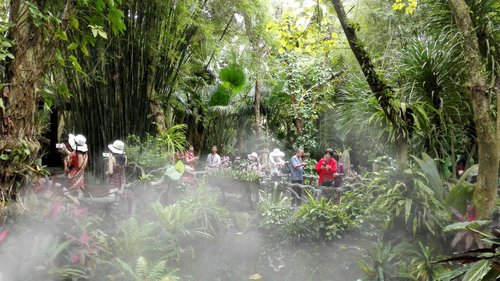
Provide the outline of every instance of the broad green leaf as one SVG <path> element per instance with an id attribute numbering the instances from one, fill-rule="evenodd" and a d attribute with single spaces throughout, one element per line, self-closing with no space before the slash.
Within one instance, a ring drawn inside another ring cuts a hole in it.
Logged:
<path id="1" fill-rule="evenodd" d="M 462 280 L 463 281 L 477 281 L 482 280 L 483 277 L 490 271 L 491 267 L 491 261 L 489 260 L 482 260 L 473 264 L 470 269 L 466 272 Z"/>
<path id="2" fill-rule="evenodd" d="M 410 199 L 406 199 L 405 202 L 405 222 L 408 222 L 409 217 L 411 212 L 412 201 L 411 197 Z"/>
<path id="3" fill-rule="evenodd" d="M 175 167 L 176 171 L 180 173 L 181 175 L 184 174 L 185 170 L 185 166 L 183 162 L 179 160 L 179 161 L 176 162 Z"/>
<path id="4" fill-rule="evenodd" d="M 80 49 L 85 56 L 89 56 L 89 52 L 88 48 L 84 45 L 82 45 L 81 44 Z"/>
<path id="5" fill-rule="evenodd" d="M 60 29 L 56 31 L 54 35 L 57 38 L 63 41 L 67 41 L 68 40 L 67 35 L 67 33 L 63 30 Z"/>
<path id="6" fill-rule="evenodd" d="M 79 27 L 79 22 L 77 18 L 76 17 L 72 15 L 71 17 L 70 15 L 70 26 L 75 29 L 78 29 Z"/>
<path id="7" fill-rule="evenodd" d="M 67 47 L 68 50 L 73 50 L 77 48 L 78 48 L 78 44 L 74 42 L 69 45 Z"/>
<path id="8" fill-rule="evenodd" d="M 479 220 L 477 221 L 463 222 L 459 222 L 448 225 L 443 228 L 444 233 L 445 232 L 450 232 L 455 231 L 466 230 L 470 228 L 474 229 L 478 229 L 491 223 L 491 221 L 487 220 Z"/>

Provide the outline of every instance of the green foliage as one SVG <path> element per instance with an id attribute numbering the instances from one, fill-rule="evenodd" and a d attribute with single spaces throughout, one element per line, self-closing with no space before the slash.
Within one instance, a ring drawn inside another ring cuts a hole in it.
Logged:
<path id="1" fill-rule="evenodd" d="M 211 97 L 209 103 L 210 106 L 225 106 L 229 105 L 231 97 L 231 93 L 229 89 L 228 89 L 222 85 L 219 85 Z"/>
<path id="2" fill-rule="evenodd" d="M 296 9 L 286 9 L 282 14 L 280 19 L 267 24 L 266 28 L 273 33 L 277 40 L 277 47 L 276 52 L 281 55 L 287 52 L 292 53 L 304 53 L 310 56 L 319 56 L 329 53 L 333 51 L 338 42 L 339 34 L 334 31 L 334 21 L 332 15 L 324 12 L 325 6 L 318 4 L 312 7 Z"/>
<path id="3" fill-rule="evenodd" d="M 321 58 L 308 57 L 293 53 L 285 53 L 275 59 L 272 75 L 274 81 L 272 92 L 264 98 L 264 102 L 270 109 L 268 118 L 270 125 L 274 130 L 278 137 L 289 140 L 294 147 L 303 147 L 308 151 L 316 152 L 319 148 L 318 133 L 318 122 L 320 117 L 320 113 L 332 108 L 334 104 L 333 99 L 335 91 L 341 82 L 336 77 L 340 75 L 340 71 L 330 66 Z"/>
<path id="4" fill-rule="evenodd" d="M 5 189 L 0 189 L 0 207 L 5 206 L 6 203 L 16 196 L 17 192 L 23 187 L 32 183 L 36 179 L 44 176 L 48 174 L 46 167 L 42 164 L 42 160 L 32 153 L 30 149 L 33 144 L 31 141 L 20 138 L 18 140 L 18 146 L 10 150 L 4 150 L 0 155 L 0 163 L 3 167 L 3 173 L 12 178 L 13 188 Z"/>
<path id="5" fill-rule="evenodd" d="M 500 246 L 500 239 L 494 235 L 470 228 L 467 228 L 480 236 L 487 247 L 476 250 L 472 250 L 456 254 L 450 259 L 439 261 L 442 262 L 447 262 L 451 261 L 466 264 L 466 265 L 457 268 L 451 272 L 441 275 L 438 280 L 448 281 L 453 280 L 461 276 L 463 276 L 461 280 L 465 280 L 469 281 L 476 280 L 497 280 L 500 276 L 500 271 L 498 267 L 500 259 L 500 255 L 496 249 Z M 498 233 L 498 228 L 494 229 L 495 233 Z"/>
<path id="6" fill-rule="evenodd" d="M 273 192 L 268 193 L 262 192 L 264 191 L 259 192 L 259 200 L 257 204 L 257 211 L 260 218 L 259 227 L 265 230 L 272 235 L 284 235 L 285 227 L 290 224 L 293 219 L 292 212 L 290 208 L 290 199 L 284 196 L 283 193 L 279 192 L 278 189 L 274 189 Z"/>
<path id="7" fill-rule="evenodd" d="M 150 135 L 146 136 L 145 140 L 140 140 L 136 135 L 131 135 L 126 139 L 127 146 L 126 151 L 129 162 L 135 162 L 146 170 L 153 170 L 162 167 L 166 166 L 173 154 L 166 154 L 163 149 L 162 140 L 158 137 Z"/>
<path id="8" fill-rule="evenodd" d="M 126 140 L 127 146 L 126 151 L 129 162 L 134 162 L 148 171 L 164 167 L 169 163 L 175 153 L 181 151 L 185 151 L 187 144 L 185 135 L 186 125 L 184 124 L 178 124 L 171 127 L 166 131 L 162 132 L 159 136 L 147 135 L 143 141 L 138 136 L 130 135 Z"/>
<path id="9" fill-rule="evenodd" d="M 385 245 L 379 241 L 376 245 L 375 249 L 367 252 L 370 260 L 369 263 L 360 259 L 359 265 L 362 270 L 366 276 L 365 281 L 377 281 L 392 280 L 395 276 L 395 263 L 398 257 L 396 252 L 393 247 L 390 243 Z"/>
<path id="10" fill-rule="evenodd" d="M 216 231 L 225 225 L 226 215 L 225 211 L 217 205 L 217 197 L 203 189 L 198 189 L 173 205 L 163 206 L 158 202 L 153 205 L 153 210 L 157 218 L 158 222 L 164 230 L 162 233 L 166 237 L 168 241 L 174 241 L 183 238 L 187 238 L 192 239 L 198 237 L 212 238 Z"/>
<path id="11" fill-rule="evenodd" d="M 379 196 L 374 197 L 367 210 L 368 213 L 387 215 L 389 223 L 396 221 L 403 221 L 406 225 L 406 229 L 414 234 L 423 231 L 427 231 L 433 235 L 438 235 L 443 225 L 450 217 L 448 212 L 442 202 L 443 198 L 438 195 L 443 194 L 444 183 L 437 178 L 435 163 L 431 159 L 424 156 L 427 161 L 420 159 L 420 164 L 423 165 L 420 169 L 407 169 L 401 176 L 399 171 L 393 171 L 396 173 L 392 177 L 394 181 L 387 181 L 382 185 L 377 187 Z"/>
<path id="12" fill-rule="evenodd" d="M 319 240 L 331 240 L 335 238 L 353 227 L 353 222 L 350 216 L 339 206 L 332 203 L 323 197 L 317 201 L 308 193 L 309 201 L 300 207 L 296 214 L 297 219 L 301 226 L 305 229 L 312 239 Z"/>
<path id="13" fill-rule="evenodd" d="M 436 263 L 436 261 L 441 260 L 445 257 L 441 256 L 436 256 L 430 247 L 425 246 L 419 241 L 415 247 L 411 248 L 409 252 L 410 257 L 409 269 L 409 273 L 415 280 L 428 281 L 437 280 L 437 277 L 446 272 L 451 271 L 448 267 L 441 263 Z"/>
<path id="14" fill-rule="evenodd" d="M 172 155 L 177 152 L 184 152 L 186 149 L 188 143 L 187 142 L 185 134 L 186 133 L 187 125 L 185 124 L 177 124 L 170 127 L 164 132 L 160 132 L 159 139 L 161 143 L 160 145 L 164 153 L 168 155 Z"/>
<path id="15" fill-rule="evenodd" d="M 451 243 L 452 247 L 462 246 L 466 250 L 470 250 L 475 242 L 479 248 L 483 247 L 481 236 L 477 233 L 470 229 L 480 230 L 487 225 L 491 223 L 491 221 L 477 220 L 472 221 L 462 221 L 445 226 L 443 229 L 444 232 L 451 232 L 456 233 Z M 463 240 L 463 244 L 459 243 Z"/>
<path id="16" fill-rule="evenodd" d="M 118 266 L 123 273 L 123 278 L 127 278 L 124 280 L 143 281 L 172 281 L 181 280 L 175 275 L 175 271 L 168 271 L 166 261 L 162 260 L 150 265 L 150 262 L 147 261 L 145 257 L 141 256 L 137 258 L 136 264 L 134 268 L 128 264 L 119 259 L 116 260 Z"/>
<path id="17" fill-rule="evenodd" d="M 157 239 L 154 238 L 154 234 L 156 227 L 154 223 L 150 222 L 145 222 L 139 221 L 136 217 L 132 217 L 120 223 L 119 230 L 119 236 L 112 238 L 115 254 L 115 256 L 127 261 L 134 261 L 129 259 L 139 256 L 148 254 L 150 255 L 157 250 Z"/>
<path id="18" fill-rule="evenodd" d="M 423 175 L 427 180 L 428 185 L 432 190 L 438 200 L 444 200 L 444 182 L 440 174 L 436 165 L 435 160 L 425 153 L 422 153 L 422 159 L 417 157 L 413 156 L 413 158 L 417 163 Z"/>
<path id="19" fill-rule="evenodd" d="M 213 176 L 226 178 L 239 180 L 246 181 L 251 181 L 255 182 L 260 180 L 261 176 L 260 174 L 255 171 L 248 171 L 240 169 L 237 167 L 233 167 L 235 168 L 230 168 L 218 169 L 210 170 L 208 173 L 209 176 Z"/>
<path id="20" fill-rule="evenodd" d="M 242 68 L 239 65 L 233 64 L 223 68 L 220 72 L 220 78 L 226 87 L 229 86 L 229 88 L 236 92 L 237 92 L 243 88 L 245 84 L 245 80 L 246 78 Z"/>

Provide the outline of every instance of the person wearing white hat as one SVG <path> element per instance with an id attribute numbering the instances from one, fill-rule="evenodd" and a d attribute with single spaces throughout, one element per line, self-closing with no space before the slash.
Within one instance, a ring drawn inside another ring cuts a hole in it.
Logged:
<path id="1" fill-rule="evenodd" d="M 127 158 L 124 151 L 125 145 L 123 141 L 119 140 L 115 140 L 113 143 L 108 145 L 108 147 L 111 153 L 108 162 L 108 168 L 106 173 L 109 177 L 109 189 L 117 189 L 123 191 L 125 184 L 125 171 L 127 163 Z"/>
<path id="2" fill-rule="evenodd" d="M 285 154 L 277 148 L 275 148 L 269 155 L 269 166 L 270 168 L 271 176 L 279 176 L 281 175 L 280 170 L 281 172 L 281 169 L 285 164 L 284 160 L 281 158 L 285 157 Z"/>
<path id="3" fill-rule="evenodd" d="M 255 152 L 253 152 L 247 156 L 250 162 L 247 168 L 247 171 L 253 171 L 259 173 L 261 172 L 261 165 L 259 161 L 258 154 Z"/>
<path id="4" fill-rule="evenodd" d="M 79 197 L 83 196 L 82 189 L 84 189 L 85 184 L 84 179 L 84 172 L 86 167 L 88 163 L 88 148 L 86 142 L 86 138 L 82 135 L 78 135 L 74 136 L 70 134 L 69 137 L 68 142 L 70 146 L 73 151 L 70 153 L 66 168 L 69 180 L 69 186 L 68 191 L 72 192 L 77 191 Z"/>
<path id="5" fill-rule="evenodd" d="M 68 134 L 67 139 L 63 138 L 62 143 L 63 144 L 56 144 L 56 147 L 59 148 L 59 152 L 61 153 L 63 158 L 63 163 L 64 171 L 67 175 L 69 172 L 69 157 L 76 147 L 74 139 L 75 135 L 71 134 Z"/>

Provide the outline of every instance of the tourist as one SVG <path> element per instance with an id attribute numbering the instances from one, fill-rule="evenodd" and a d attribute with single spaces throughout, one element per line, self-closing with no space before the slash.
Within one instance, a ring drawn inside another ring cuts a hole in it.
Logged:
<path id="1" fill-rule="evenodd" d="M 258 155 L 256 152 L 253 152 L 247 156 L 250 162 L 249 163 L 247 167 L 247 172 L 255 172 L 259 174 L 260 174 L 261 170 L 261 166 Z"/>
<path id="2" fill-rule="evenodd" d="M 284 160 L 281 158 L 285 157 L 285 154 L 277 148 L 275 148 L 269 155 L 269 169 L 270 167 L 271 176 L 280 176 L 281 174 L 281 170 L 285 164 Z"/>
<path id="3" fill-rule="evenodd" d="M 108 145 L 110 152 L 111 152 L 108 161 L 108 167 L 106 173 L 109 177 L 109 190 L 116 190 L 123 191 L 125 184 L 125 171 L 127 163 L 127 158 L 124 151 L 124 143 L 120 140 L 115 140 L 113 143 Z"/>
<path id="4" fill-rule="evenodd" d="M 56 146 L 60 151 L 62 155 L 63 159 L 63 165 L 64 171 L 67 175 L 69 172 L 68 168 L 69 164 L 69 157 L 74 150 L 75 144 L 75 135 L 71 134 L 68 134 L 68 137 L 63 139 L 61 144 L 56 144 Z"/>
<path id="5" fill-rule="evenodd" d="M 295 155 L 291 157 L 290 162 L 290 175 L 292 185 L 293 183 L 303 185 L 303 178 L 304 180 L 303 172 L 303 168 L 308 164 L 303 161 L 304 153 L 304 149 L 298 148 L 296 151 Z M 298 206 L 300 203 L 300 199 L 302 195 L 302 188 L 293 184 L 291 189 L 295 192 L 292 195 L 292 206 Z"/>
<path id="6" fill-rule="evenodd" d="M 221 164 L 221 158 L 217 153 L 218 148 L 217 147 L 216 145 L 213 145 L 211 149 L 211 154 L 208 155 L 207 160 L 207 168 L 211 169 L 216 168 L 218 168 Z"/>
<path id="7" fill-rule="evenodd" d="M 318 184 L 320 186 L 325 186 L 330 187 L 333 185 L 335 174 L 337 170 L 337 164 L 336 162 L 332 157 L 333 152 L 327 151 L 322 159 L 319 160 L 316 166 L 316 170 L 319 175 Z"/>
<path id="8" fill-rule="evenodd" d="M 77 192 L 79 198 L 83 196 L 82 188 L 83 190 L 85 185 L 84 178 L 84 172 L 88 162 L 88 148 L 86 142 L 86 138 L 82 135 L 76 135 L 78 136 L 68 138 L 68 142 L 73 151 L 70 154 L 67 162 L 65 162 L 65 170 L 68 175 L 69 184 L 67 190 L 71 192 Z"/>
<path id="9" fill-rule="evenodd" d="M 263 173 L 268 175 L 269 173 L 269 149 L 265 148 L 266 149 L 261 150 L 260 161 L 261 166 L 261 170 Z"/>
<path id="10" fill-rule="evenodd" d="M 189 167 L 194 171 L 195 170 L 196 162 L 198 161 L 199 157 L 194 155 L 194 147 L 191 145 L 190 145 L 184 157 L 185 161 L 185 164 Z"/>

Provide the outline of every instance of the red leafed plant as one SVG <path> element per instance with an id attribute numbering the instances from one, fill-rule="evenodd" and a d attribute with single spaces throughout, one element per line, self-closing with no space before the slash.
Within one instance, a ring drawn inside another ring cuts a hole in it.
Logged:
<path id="1" fill-rule="evenodd" d="M 0 242 L 1 242 L 7 237 L 8 233 L 8 229 L 4 229 L 6 230 L 0 231 Z"/>
<path id="2" fill-rule="evenodd" d="M 465 214 L 461 214 L 461 213 L 452 207 L 452 211 L 454 215 L 458 222 L 447 226 L 443 229 L 446 232 L 453 232 L 458 231 L 453 238 L 451 243 L 452 247 L 457 247 L 463 240 L 463 248 L 466 250 L 470 250 L 475 243 L 479 248 L 483 248 L 483 244 L 481 236 L 476 232 L 475 232 L 470 229 L 480 230 L 483 226 L 488 225 L 491 221 L 483 220 L 477 220 L 475 209 L 472 205 L 468 205 Z"/>

